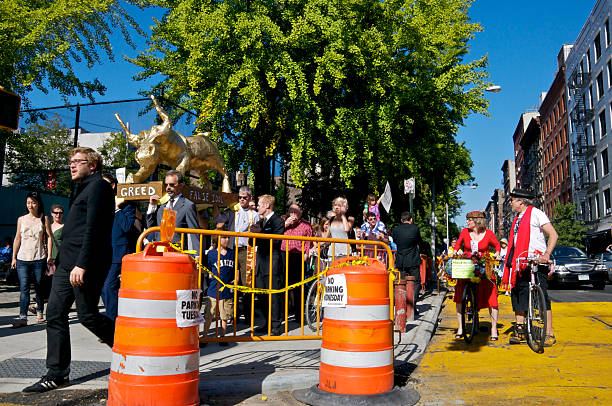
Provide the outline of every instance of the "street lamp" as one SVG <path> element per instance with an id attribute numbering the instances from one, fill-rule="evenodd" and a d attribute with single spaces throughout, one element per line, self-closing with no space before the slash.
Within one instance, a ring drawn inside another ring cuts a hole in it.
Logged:
<path id="1" fill-rule="evenodd" d="M 492 85 L 485 88 L 485 91 L 496 93 L 500 92 L 501 90 L 501 86 L 497 85 Z"/>
<path id="2" fill-rule="evenodd" d="M 448 201 L 445 205 L 446 209 L 446 237 L 447 251 L 448 253 L 448 248 L 450 247 L 449 230 L 449 218 L 448 205 Z M 473 185 L 459 186 L 471 189 L 476 189 L 478 185 L 474 184 Z M 450 195 L 458 193 L 462 190 L 458 188 L 449 193 Z"/>

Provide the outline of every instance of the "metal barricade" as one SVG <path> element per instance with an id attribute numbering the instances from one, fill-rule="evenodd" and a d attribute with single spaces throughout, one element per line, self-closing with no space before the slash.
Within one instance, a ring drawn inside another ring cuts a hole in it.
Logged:
<path id="1" fill-rule="evenodd" d="M 217 241 L 219 247 L 221 236 L 249 238 L 249 245 L 255 247 L 259 239 L 269 240 L 269 258 L 273 257 L 273 241 L 301 241 L 301 265 L 299 283 L 289 286 L 289 257 L 284 250 L 283 262 L 284 269 L 280 270 L 284 275 L 284 286 L 280 289 L 274 290 L 272 284 L 273 269 L 272 260 L 269 260 L 269 285 L 264 289 L 256 287 L 255 280 L 256 263 L 254 268 L 250 286 L 236 285 L 222 284 L 233 290 L 234 301 L 232 322 L 233 332 L 223 337 L 219 336 L 219 314 L 217 309 L 214 335 L 210 337 L 201 337 L 200 342 L 230 342 L 322 339 L 318 321 L 316 330 L 310 334 L 305 327 L 305 315 L 306 283 L 317 283 L 317 293 L 321 287 L 318 281 L 320 277 L 325 275 L 327 263 L 336 258 L 336 246 L 342 244 L 359 247 L 356 252 L 362 258 L 365 252 L 371 251 L 375 257 L 385 258 L 383 262 L 389 273 L 389 296 L 393 299 L 393 281 L 394 259 L 391 250 L 385 243 L 378 241 L 339 239 L 256 233 L 241 233 L 229 231 L 177 228 L 174 232 L 181 235 L 177 250 L 184 252 L 185 236 L 191 234 L 199 235 L 199 250 L 196 259 L 200 267 L 200 287 L 203 273 L 211 273 L 204 258 L 204 236 L 210 236 Z M 284 295 L 283 316 L 283 335 L 271 335 L 272 294 Z M 295 320 L 299 325 L 299 331 L 289 336 L 289 292 L 292 288 L 299 290 L 301 320 Z M 263 294 L 267 295 L 267 335 L 255 335 L 255 300 L 257 295 L 261 301 Z M 250 300 L 250 324 L 247 331 L 238 329 L 238 291 L 243 292 L 242 300 Z M 311 276 L 306 268 L 307 245 L 314 246 L 313 254 L 320 260 L 327 250 L 328 260 L 310 261 L 314 266 Z M 153 227 L 146 230 L 140 235 L 137 243 L 136 252 L 141 252 L 144 238 L 153 233 L 160 231 L 160 227 Z M 238 257 L 238 249 L 234 249 L 234 281 L 239 280 Z M 394 320 L 393 304 L 391 302 L 390 320 Z M 217 269 L 220 269 L 220 255 L 217 257 Z M 317 314 L 319 314 L 319 300 L 317 300 Z M 217 289 L 217 299 L 219 294 L 219 289 Z"/>

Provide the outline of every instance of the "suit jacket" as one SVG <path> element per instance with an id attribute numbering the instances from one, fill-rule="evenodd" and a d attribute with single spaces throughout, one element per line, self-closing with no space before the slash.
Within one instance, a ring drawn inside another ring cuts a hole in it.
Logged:
<path id="1" fill-rule="evenodd" d="M 423 243 L 418 226 L 413 224 L 403 223 L 402 224 L 394 228 L 392 234 L 393 241 L 397 246 L 397 248 L 395 264 L 397 268 L 406 268 L 418 266 L 421 264 L 420 251 L 420 247 Z"/>
<path id="2" fill-rule="evenodd" d="M 110 266 L 112 253 L 111 238 L 115 206 L 113 189 L 109 183 L 102 178 L 101 174 L 97 172 L 85 178 L 77 187 L 75 197 L 70 207 L 63 230 L 63 240 L 59 250 L 58 263 L 60 268 L 70 271 L 75 265 L 87 270 L 86 277 L 92 276 L 92 271 L 99 274 L 105 276 Z"/>
<path id="3" fill-rule="evenodd" d="M 195 204 L 182 195 L 174 204 L 173 210 L 177 211 L 176 222 L 176 228 L 185 228 L 198 229 L 200 228 L 198 219 L 197 210 Z M 161 224 L 163 213 L 163 209 L 166 208 L 166 204 L 161 204 L 155 212 L 146 214 L 146 222 L 147 228 L 158 226 Z M 187 237 L 187 249 L 199 251 L 199 240 L 198 235 L 192 234 Z M 180 243 L 180 234 L 175 234 L 173 238 L 173 243 Z M 155 233 L 151 236 L 153 240 L 159 240 L 159 233 Z"/>
<path id="4" fill-rule="evenodd" d="M 126 202 L 120 210 L 116 210 L 112 230 L 112 263 L 121 263 L 123 256 L 133 252 L 134 247 L 130 245 L 130 232 L 135 220 L 135 209 L 134 204 L 130 202 Z"/>
<path id="5" fill-rule="evenodd" d="M 283 235 L 285 230 L 284 221 L 281 217 L 274 213 L 267 222 L 265 218 L 261 218 L 258 223 L 260 227 L 260 233 L 267 234 L 276 234 Z M 273 241 L 272 245 L 273 255 L 281 251 L 282 240 L 270 240 L 263 238 L 265 239 L 257 239 L 256 243 L 258 256 L 268 257 L 270 252 L 270 241 Z"/>

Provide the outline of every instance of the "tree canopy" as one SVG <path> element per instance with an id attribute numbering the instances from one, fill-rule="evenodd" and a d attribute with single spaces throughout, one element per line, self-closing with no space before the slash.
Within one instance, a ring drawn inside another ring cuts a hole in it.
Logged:
<path id="1" fill-rule="evenodd" d="M 27 127 L 22 133 L 13 135 L 7 139 L 7 149 L 6 162 L 9 174 L 9 182 L 23 188 L 37 190 L 44 190 L 64 196 L 70 196 L 70 184 L 71 180 L 68 165 L 69 153 L 73 146 L 73 142 L 69 130 L 63 126 L 60 119 L 57 115 L 41 123 L 33 124 Z M 55 179 L 55 188 L 51 189 L 47 187 L 49 178 Z"/>
<path id="2" fill-rule="evenodd" d="M 551 221 L 558 234 L 558 238 L 557 245 L 571 246 L 583 249 L 585 248 L 585 240 L 587 228 L 583 222 L 576 219 L 576 204 L 567 203 L 569 204 L 556 204 L 553 209 L 553 215 Z"/>
<path id="3" fill-rule="evenodd" d="M 414 177 L 421 194 L 417 197 L 417 207 L 425 208 L 429 204 L 435 178 L 435 195 L 446 194 L 458 184 L 470 180 L 472 162 L 467 149 L 455 139 L 457 129 L 470 113 L 485 113 L 489 103 L 482 95 L 487 84 L 486 57 L 465 62 L 469 41 L 482 28 L 468 19 L 469 0 L 306 0 L 257 2 L 253 1 L 152 0 L 154 4 L 169 8 L 164 18 L 156 24 L 147 50 L 132 61 L 143 69 L 138 79 L 146 79 L 161 74 L 162 78 L 152 89 L 199 113 L 199 130 L 212 131 L 230 169 L 241 169 L 255 173 L 255 194 L 270 191 L 270 158 L 275 157 L 289 164 L 292 180 L 309 195 L 309 178 L 335 176 L 344 189 L 358 192 L 363 199 L 368 190 L 381 192 L 387 179 L 397 192 L 403 178 Z"/>
<path id="4" fill-rule="evenodd" d="M 110 38 L 117 29 L 122 33 L 128 44 L 133 45 L 130 35 L 131 28 L 144 36 L 143 31 L 129 14 L 121 3 L 129 3 L 140 6 L 145 2 L 140 0 L 129 0 L 125 2 L 113 0 L 45 1 L 31 0 L 1 0 L 0 6 L 0 85 L 24 97 L 24 105 L 28 107 L 27 93 L 35 88 L 47 94 L 49 88 L 54 89 L 64 96 L 78 95 L 92 99 L 94 93 L 104 93 L 105 87 L 96 79 L 91 81 L 83 80 L 76 75 L 73 69 L 73 63 L 84 63 L 90 68 L 101 61 L 101 53 L 113 61 L 113 51 Z"/>

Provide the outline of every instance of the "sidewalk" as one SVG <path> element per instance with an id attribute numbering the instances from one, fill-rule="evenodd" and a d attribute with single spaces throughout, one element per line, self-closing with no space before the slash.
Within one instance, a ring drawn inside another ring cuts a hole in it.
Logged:
<path id="1" fill-rule="evenodd" d="M 262 395 L 270 397 L 265 404 L 273 404 L 277 393 L 312 387 L 318 383 L 318 371 L 321 340 L 302 340 L 298 341 L 275 341 L 230 343 L 228 347 L 221 347 L 215 343 L 210 343 L 200 350 L 200 395 L 203 401 L 220 396 L 232 396 L 236 403 L 257 404 Z M 10 324 L 18 313 L 19 294 L 16 287 L 0 284 L 0 394 L 19 392 L 24 387 L 36 381 L 45 373 L 46 339 L 45 325 L 30 325 L 21 329 L 11 329 Z M 70 312 L 72 351 L 71 386 L 65 389 L 88 391 L 107 388 L 111 354 L 111 350 L 100 342 L 78 322 L 75 312 Z M 434 331 L 445 293 L 441 291 L 439 295 L 434 290 L 426 293 L 418 305 L 420 316 L 417 320 L 408 324 L 408 331 L 400 336 L 396 333 L 395 340 L 397 346 L 395 350 L 396 384 L 406 385 L 409 376 L 424 353 Z M 299 327 L 289 333 L 299 334 Z M 35 315 L 28 320 L 35 324 Z M 282 399 L 279 404 L 287 404 Z"/>

